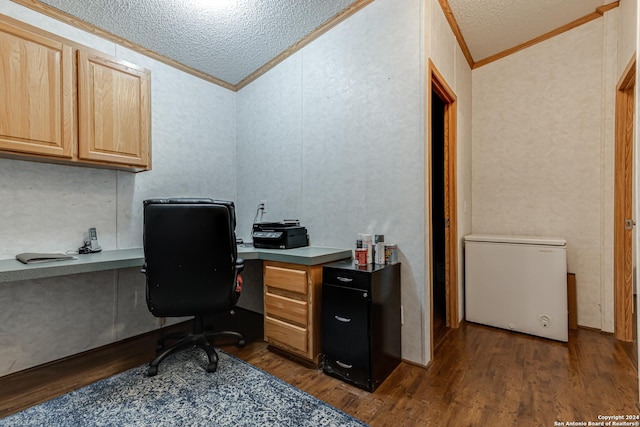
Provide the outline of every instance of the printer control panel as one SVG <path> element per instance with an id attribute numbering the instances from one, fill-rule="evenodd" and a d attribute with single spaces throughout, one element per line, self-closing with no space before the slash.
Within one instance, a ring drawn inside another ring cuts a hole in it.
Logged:
<path id="1" fill-rule="evenodd" d="M 253 237 L 256 238 L 276 239 L 280 239 L 282 237 L 283 233 L 282 231 L 254 231 L 253 233 Z"/>

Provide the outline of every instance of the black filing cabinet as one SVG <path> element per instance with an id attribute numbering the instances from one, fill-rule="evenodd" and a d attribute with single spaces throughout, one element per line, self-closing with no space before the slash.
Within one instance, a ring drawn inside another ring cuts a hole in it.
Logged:
<path id="1" fill-rule="evenodd" d="M 356 266 L 352 261 L 341 261 L 325 265 L 323 269 L 322 304 L 322 333 L 323 369 L 325 373 L 369 391 L 374 391 L 399 363 L 401 354 L 400 264 Z"/>

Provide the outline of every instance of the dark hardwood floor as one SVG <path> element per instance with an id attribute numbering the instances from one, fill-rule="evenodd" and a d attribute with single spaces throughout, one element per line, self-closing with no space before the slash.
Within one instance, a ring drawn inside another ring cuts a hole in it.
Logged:
<path id="1" fill-rule="evenodd" d="M 374 426 L 555 426 L 554 422 L 581 421 L 598 421 L 598 415 L 638 415 L 638 373 L 623 345 L 610 335 L 583 329 L 571 331 L 568 344 L 463 322 L 462 327 L 450 331 L 439 346 L 435 358 L 427 369 L 403 362 L 374 393 L 368 393 L 324 374 L 318 369 L 306 367 L 268 350 L 266 343 L 256 340 L 239 349 L 232 345 L 220 348 Z M 157 334 L 149 334 L 39 367 L 0 378 L 0 418 L 114 374 L 147 362 L 152 358 Z"/>

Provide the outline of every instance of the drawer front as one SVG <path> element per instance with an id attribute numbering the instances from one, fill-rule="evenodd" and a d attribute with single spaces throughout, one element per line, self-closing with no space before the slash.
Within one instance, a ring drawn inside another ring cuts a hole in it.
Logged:
<path id="1" fill-rule="evenodd" d="M 346 286 L 352 288 L 366 290 L 370 290 L 370 275 L 355 271 L 345 269 L 328 267 L 324 267 L 323 272 L 323 283 L 339 286 Z"/>
<path id="2" fill-rule="evenodd" d="M 308 303 L 305 301 L 296 300 L 267 292 L 265 296 L 265 302 L 266 314 L 271 317 L 277 317 L 297 324 L 304 327 L 308 324 Z"/>
<path id="3" fill-rule="evenodd" d="M 358 365 L 350 361 L 330 356 L 324 355 L 323 364 L 323 371 L 327 374 L 335 377 L 369 391 L 373 391 L 371 379 L 370 368 L 368 361 L 363 364 Z"/>
<path id="4" fill-rule="evenodd" d="M 265 285 L 275 288 L 281 289 L 306 295 L 308 286 L 308 279 L 307 272 L 303 270 L 298 270 L 269 265 L 265 265 L 264 280 Z"/>
<path id="5" fill-rule="evenodd" d="M 273 345 L 284 345 L 285 349 L 290 348 L 306 354 L 308 351 L 308 338 L 307 329 L 295 326 L 279 320 L 265 316 L 265 335 L 266 341 Z"/>
<path id="6" fill-rule="evenodd" d="M 370 306 L 371 300 L 367 291 L 323 284 L 322 307 L 322 350 L 326 357 L 333 357 L 349 365 L 364 366 L 368 363 L 371 351 L 370 338 Z"/>

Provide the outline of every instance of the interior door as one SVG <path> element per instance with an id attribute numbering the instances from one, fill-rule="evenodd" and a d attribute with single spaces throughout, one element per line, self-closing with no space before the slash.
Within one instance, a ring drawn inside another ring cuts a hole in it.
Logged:
<path id="1" fill-rule="evenodd" d="M 615 163 L 614 202 L 614 290 L 615 334 L 616 338 L 623 341 L 634 341 L 633 314 L 634 310 L 633 281 L 634 260 L 633 251 L 633 241 L 635 222 L 633 215 L 633 154 L 635 93 L 636 60 L 634 55 L 617 86 L 616 99 Z"/>

